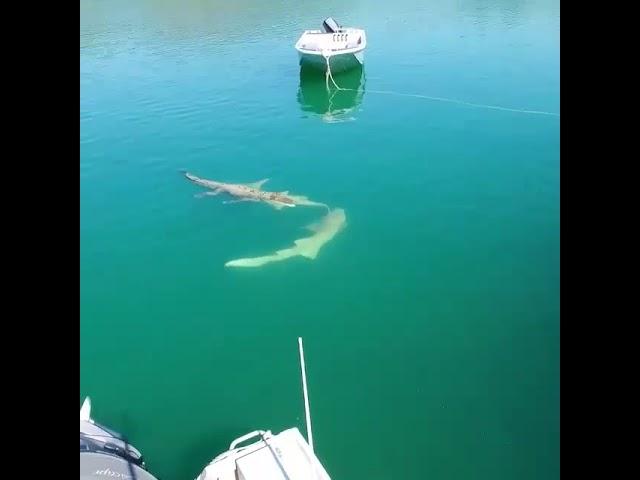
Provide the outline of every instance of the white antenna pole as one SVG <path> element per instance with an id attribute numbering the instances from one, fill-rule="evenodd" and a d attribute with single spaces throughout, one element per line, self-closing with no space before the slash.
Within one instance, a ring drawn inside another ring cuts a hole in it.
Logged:
<path id="1" fill-rule="evenodd" d="M 306 372 L 302 339 L 301 337 L 298 338 L 299 348 L 300 360 L 302 379 L 305 408 L 306 426 L 309 447 L 313 453 L 313 439 L 311 421 L 307 385 L 306 376 Z"/>

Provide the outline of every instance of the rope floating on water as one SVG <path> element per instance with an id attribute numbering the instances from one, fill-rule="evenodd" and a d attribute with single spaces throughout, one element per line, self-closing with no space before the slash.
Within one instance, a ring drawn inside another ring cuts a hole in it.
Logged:
<path id="1" fill-rule="evenodd" d="M 506 111 L 527 114 L 553 116 L 560 117 L 560 113 L 544 111 L 521 109 L 499 106 L 484 104 L 480 104 L 454 99 L 430 96 L 419 94 L 414 94 L 391 91 L 375 90 L 367 90 L 368 93 L 384 94 L 409 97 L 425 99 L 435 101 L 458 104 L 478 108 Z"/>
<path id="2" fill-rule="evenodd" d="M 499 106 L 495 105 L 481 104 L 455 99 L 417 94 L 380 90 L 365 90 L 369 93 L 392 95 L 399 96 L 417 98 L 441 102 L 450 103 L 477 108 L 503 111 L 526 114 L 560 117 L 560 113 L 545 111 L 522 109 Z M 337 90 L 342 91 L 350 91 L 357 92 L 357 89 L 345 88 L 339 86 L 335 81 L 332 74 L 329 60 L 330 55 L 323 53 L 325 59 L 327 64 L 326 79 L 327 90 L 330 90 L 329 83 L 329 78 Z"/>

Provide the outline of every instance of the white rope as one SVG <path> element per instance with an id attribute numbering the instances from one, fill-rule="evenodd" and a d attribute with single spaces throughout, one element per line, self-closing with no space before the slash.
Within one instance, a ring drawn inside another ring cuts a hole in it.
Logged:
<path id="1" fill-rule="evenodd" d="M 425 99 L 429 100 L 456 104 L 478 108 L 490 109 L 520 113 L 529 114 L 553 116 L 560 117 L 560 113 L 544 111 L 530 110 L 505 107 L 485 104 L 480 104 L 454 99 L 416 94 L 404 93 L 392 91 L 372 90 L 367 90 L 368 93 L 384 94 L 409 97 Z"/>
<path id="2" fill-rule="evenodd" d="M 323 55 L 326 61 L 327 66 L 326 79 L 325 77 L 326 81 L 327 90 L 329 90 L 329 86 L 328 81 L 330 78 L 332 82 L 336 89 L 340 91 L 344 91 L 348 90 L 357 91 L 357 90 L 341 88 L 335 81 L 332 75 L 330 64 L 330 55 L 323 51 Z"/>
<path id="3" fill-rule="evenodd" d="M 393 91 L 375 90 L 365 90 L 369 93 L 383 94 L 424 99 L 434 101 L 457 104 L 470 107 L 504 111 L 534 115 L 540 115 L 560 117 L 560 113 L 544 111 L 521 109 L 492 105 L 474 103 L 456 99 L 430 96 L 418 94 L 405 93 Z M 332 74 L 330 64 L 330 54 L 322 53 L 327 63 L 326 80 L 326 86 L 328 91 L 330 91 L 329 82 L 329 78 L 338 91 L 350 91 L 357 92 L 357 89 L 345 88 L 339 86 L 335 81 Z"/>

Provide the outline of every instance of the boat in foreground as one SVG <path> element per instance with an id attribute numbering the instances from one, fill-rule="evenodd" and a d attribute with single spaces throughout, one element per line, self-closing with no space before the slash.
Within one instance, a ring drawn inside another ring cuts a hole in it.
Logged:
<path id="1" fill-rule="evenodd" d="M 348 70 L 354 67 L 364 65 L 364 52 L 367 42 L 365 30 L 357 28 L 343 28 L 333 18 L 329 17 L 323 21 L 323 30 L 306 30 L 295 44 L 299 57 L 300 65 L 314 68 L 326 72 L 328 63 L 333 73 Z"/>
<path id="2" fill-rule="evenodd" d="M 294 427 L 275 435 L 269 431 L 255 430 L 232 441 L 228 450 L 214 458 L 201 472 L 196 480 L 331 480 L 314 452 L 313 445 L 302 340 L 298 338 L 308 440 L 306 441 L 298 429 Z M 80 410 L 80 480 L 95 480 L 106 477 L 133 480 L 157 480 L 147 469 L 141 453 L 127 442 L 125 438 L 116 432 L 95 422 L 91 417 L 91 402 L 87 396 Z"/>
<path id="3" fill-rule="evenodd" d="M 129 444 L 122 435 L 94 421 L 91 417 L 91 402 L 88 396 L 84 401 L 80 410 L 80 480 L 93 480 L 107 478 L 113 478 L 143 480 L 158 480 L 147 471 L 142 455 L 136 448 Z"/>
<path id="4" fill-rule="evenodd" d="M 306 425 L 308 440 L 305 440 L 298 429 L 294 427 L 275 435 L 268 431 L 256 430 L 234 440 L 227 451 L 213 459 L 205 468 L 196 480 L 321 480 L 331 480 L 324 468 L 314 453 L 313 442 L 302 338 L 298 339 L 305 409 Z M 244 447 L 240 445 L 252 439 L 260 439 Z"/>
<path id="5" fill-rule="evenodd" d="M 292 428 L 275 435 L 268 431 L 255 431 L 247 434 L 235 440 L 231 443 L 228 451 L 213 459 L 195 480 L 235 480 L 239 479 L 248 480 L 330 480 L 329 476 L 314 453 L 297 428 Z M 255 438 L 259 440 L 244 446 L 238 446 L 242 443 Z"/>

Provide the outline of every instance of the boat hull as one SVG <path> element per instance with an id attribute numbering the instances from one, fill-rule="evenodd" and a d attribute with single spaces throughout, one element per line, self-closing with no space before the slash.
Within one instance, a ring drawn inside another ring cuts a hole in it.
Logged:
<path id="1" fill-rule="evenodd" d="M 353 53 L 337 54 L 329 57 L 329 60 L 332 73 L 336 73 L 346 71 L 363 65 L 364 61 L 364 51 L 361 51 Z M 327 61 L 323 55 L 298 52 L 300 67 L 307 68 L 325 72 L 327 68 Z"/>

